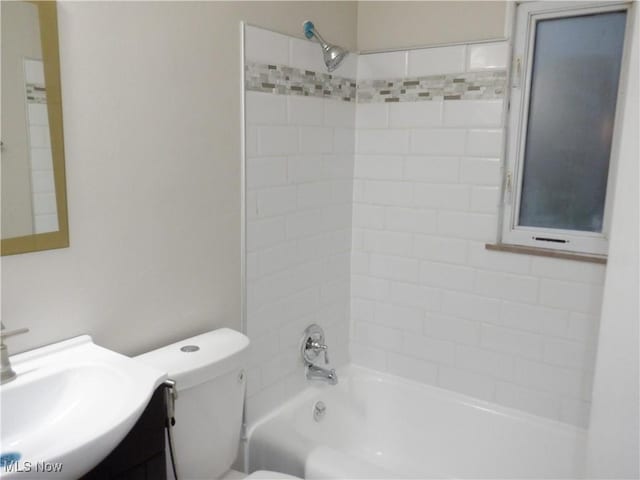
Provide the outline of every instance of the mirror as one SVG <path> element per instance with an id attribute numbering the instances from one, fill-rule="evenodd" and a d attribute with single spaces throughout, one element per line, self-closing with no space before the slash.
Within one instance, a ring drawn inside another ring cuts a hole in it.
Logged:
<path id="1" fill-rule="evenodd" d="M 6 255 L 66 247 L 69 243 L 66 196 L 57 19 L 56 2 L 42 1 L 2 1 L 1 6 L 1 142 L 0 151 L 1 175 L 1 254 Z"/>

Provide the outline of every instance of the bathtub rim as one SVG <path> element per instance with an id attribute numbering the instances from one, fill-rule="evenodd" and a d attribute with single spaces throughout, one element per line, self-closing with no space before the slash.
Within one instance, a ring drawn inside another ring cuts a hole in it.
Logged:
<path id="1" fill-rule="evenodd" d="M 518 421 L 536 424 L 543 427 L 558 430 L 568 434 L 574 434 L 578 440 L 585 440 L 589 429 L 550 418 L 537 415 L 521 410 L 474 397 L 438 386 L 424 383 L 390 373 L 377 370 L 351 362 L 335 368 L 339 378 L 348 378 L 356 374 L 363 375 L 381 383 L 394 383 L 413 388 L 423 389 L 428 396 L 456 402 L 465 406 Z M 294 405 L 303 403 L 306 399 L 311 399 L 322 391 L 323 387 L 334 388 L 333 386 L 315 383 L 310 381 L 306 388 L 268 412 L 260 416 L 253 422 L 247 426 L 246 435 L 246 448 L 248 449 L 251 438 L 256 428 L 279 416 L 282 412 Z"/>

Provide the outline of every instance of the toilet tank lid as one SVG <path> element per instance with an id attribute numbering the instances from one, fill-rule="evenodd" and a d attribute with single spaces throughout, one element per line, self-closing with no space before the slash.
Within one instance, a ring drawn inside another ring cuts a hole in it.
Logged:
<path id="1" fill-rule="evenodd" d="M 171 344 L 135 357 L 146 364 L 166 372 L 171 379 L 175 380 L 178 391 L 197 385 L 234 370 L 244 367 L 249 340 L 245 335 L 229 328 L 221 328 Z"/>

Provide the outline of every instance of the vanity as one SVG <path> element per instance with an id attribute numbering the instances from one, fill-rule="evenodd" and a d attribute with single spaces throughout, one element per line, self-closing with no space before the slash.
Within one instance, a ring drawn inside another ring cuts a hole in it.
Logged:
<path id="1" fill-rule="evenodd" d="M 0 387 L 2 416 L 1 447 L 1 475 L 3 479 L 26 478 L 22 472 L 29 472 L 28 478 L 141 479 L 166 479 L 164 430 L 166 417 L 165 390 L 166 374 L 133 359 L 96 345 L 89 336 L 84 335 L 9 357 L 15 377 Z"/>
<path id="2" fill-rule="evenodd" d="M 110 454 L 88 473 L 80 478 L 83 480 L 107 480 L 116 479 L 139 480 L 163 480 L 167 478 L 165 446 L 166 394 L 164 386 L 160 386 L 156 390 L 146 408 L 132 429 L 114 450 Z"/>

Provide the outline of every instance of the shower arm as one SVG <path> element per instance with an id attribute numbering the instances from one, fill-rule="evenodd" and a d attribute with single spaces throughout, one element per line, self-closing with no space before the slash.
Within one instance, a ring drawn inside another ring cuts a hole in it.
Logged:
<path id="1" fill-rule="evenodd" d="M 312 21 L 306 21 L 303 25 L 303 31 L 306 38 L 312 41 L 314 37 L 320 45 L 323 54 L 324 62 L 329 72 L 334 71 L 339 65 L 348 53 L 348 51 L 341 47 L 327 43 L 325 39 L 317 32 Z"/>
<path id="2" fill-rule="evenodd" d="M 329 45 L 319 33 L 315 28 L 314 23 L 306 21 L 304 25 L 304 33 L 306 38 L 310 40 L 314 39 L 321 45 L 323 49 L 328 49 Z"/>
<path id="3" fill-rule="evenodd" d="M 320 34 L 314 29 L 311 30 L 311 31 L 313 35 L 313 39 L 314 37 L 318 43 L 320 43 L 323 48 L 327 48 L 328 46 L 328 44 Z"/>

